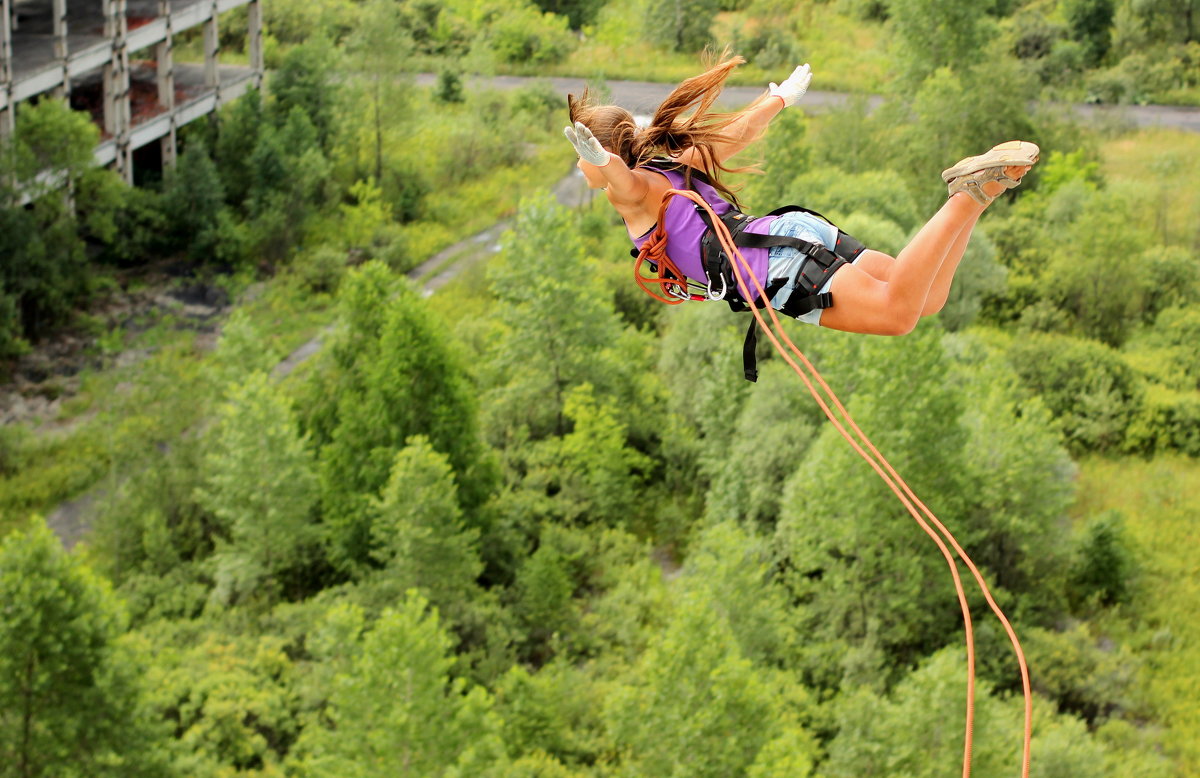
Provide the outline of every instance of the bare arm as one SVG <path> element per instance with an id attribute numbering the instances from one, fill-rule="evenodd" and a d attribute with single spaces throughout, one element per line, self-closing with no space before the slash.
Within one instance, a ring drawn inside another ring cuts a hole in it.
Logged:
<path id="1" fill-rule="evenodd" d="M 727 131 L 732 140 L 723 143 L 715 144 L 713 148 L 718 162 L 724 162 L 738 153 L 760 138 L 771 121 L 785 106 L 784 101 L 771 95 L 763 95 L 739 113 L 738 117 L 730 124 Z M 703 167 L 696 149 L 686 149 L 677 158 L 680 162 L 697 167 Z"/>
<path id="2" fill-rule="evenodd" d="M 644 178 L 632 171 L 620 157 L 604 149 L 587 127 L 581 123 L 577 123 L 572 127 L 565 128 L 564 133 L 580 157 L 580 164 L 598 173 L 605 180 L 609 201 L 618 206 L 631 206 L 639 204 L 647 195 L 649 187 Z"/>
<path id="3" fill-rule="evenodd" d="M 727 129 L 732 140 L 717 144 L 713 147 L 717 162 L 722 163 L 759 138 L 775 115 L 784 108 L 794 104 L 806 91 L 812 77 L 809 65 L 805 64 L 796 68 L 782 84 L 770 83 L 767 95 L 760 97 L 740 113 Z M 688 149 L 678 156 L 680 161 L 696 167 L 704 167 L 695 149 Z"/>
<path id="4" fill-rule="evenodd" d="M 634 205 L 640 203 L 648 193 L 649 187 L 644 178 L 628 168 L 624 161 L 616 155 L 609 154 L 609 161 L 603 166 L 591 166 L 602 175 L 607 183 L 606 190 L 610 201 L 615 205 Z M 584 165 L 592 165 L 584 160 Z"/>

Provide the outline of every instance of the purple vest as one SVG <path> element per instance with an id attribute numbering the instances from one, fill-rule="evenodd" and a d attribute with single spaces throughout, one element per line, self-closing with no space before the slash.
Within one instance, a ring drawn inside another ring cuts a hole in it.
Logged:
<path id="1" fill-rule="evenodd" d="M 688 278 L 704 285 L 706 280 L 700 249 L 700 241 L 706 228 L 692 201 L 682 197 L 676 196 L 671 198 L 664 216 L 665 227 L 667 234 L 667 255 Z M 754 275 L 765 288 L 767 283 L 768 249 L 742 248 L 742 252 Z M 720 196 L 715 188 L 693 176 L 692 185 L 719 216 L 732 209 L 732 205 Z M 776 217 L 764 217 L 755 220 L 744 229 L 747 233 L 769 234 L 770 225 Z M 674 189 L 687 190 L 684 180 L 684 174 L 678 171 L 650 169 L 657 173 L 666 176 Z M 640 250 L 652 230 L 633 240 L 634 246 Z M 743 294 L 748 299 L 754 295 L 753 285 L 748 296 L 744 289 Z"/>

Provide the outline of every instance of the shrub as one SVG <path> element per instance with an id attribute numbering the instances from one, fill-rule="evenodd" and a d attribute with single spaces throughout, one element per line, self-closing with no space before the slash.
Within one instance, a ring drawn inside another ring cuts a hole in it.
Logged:
<path id="1" fill-rule="evenodd" d="M 1140 412 L 1130 425 L 1126 447 L 1133 451 L 1149 454 L 1175 449 L 1190 456 L 1200 456 L 1200 391 L 1178 391 L 1156 383 L 1148 386 Z"/>
<path id="2" fill-rule="evenodd" d="M 1133 557 L 1128 547 L 1124 529 L 1124 517 L 1120 512 L 1110 510 L 1089 519 L 1075 551 L 1075 560 L 1071 568 L 1070 581 L 1072 598 L 1078 604 L 1090 601 L 1106 606 L 1118 604 L 1128 600 L 1130 592 L 1129 582 L 1133 573 Z"/>
<path id="3" fill-rule="evenodd" d="M 1027 387 L 1039 395 L 1058 421 L 1066 444 L 1075 453 L 1115 450 L 1123 446 L 1130 423 L 1139 412 L 1144 391 L 1142 382 L 1116 351 L 1098 342 L 1059 335 L 1038 333 L 1015 341 L 1009 351 L 1010 362 Z"/>
<path id="4" fill-rule="evenodd" d="M 439 72 L 438 82 L 433 95 L 438 101 L 446 103 L 461 103 L 464 99 L 461 74 L 456 70 L 445 68 Z"/>
<path id="5" fill-rule="evenodd" d="M 311 251 L 307 251 L 298 255 L 292 266 L 292 272 L 309 291 L 316 293 L 332 293 L 336 291 L 346 270 L 346 252 L 334 246 L 324 245 Z"/>
<path id="6" fill-rule="evenodd" d="M 503 62 L 514 64 L 545 65 L 563 61 L 572 48 L 574 40 L 569 31 L 566 18 L 549 13 L 541 13 L 529 7 L 503 15 L 496 22 L 492 31 L 492 47 L 498 59 Z"/>

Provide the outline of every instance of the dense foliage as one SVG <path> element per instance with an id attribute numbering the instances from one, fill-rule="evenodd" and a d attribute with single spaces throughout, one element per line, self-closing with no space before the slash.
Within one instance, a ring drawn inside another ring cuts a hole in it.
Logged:
<path id="1" fill-rule="evenodd" d="M 128 407 L 157 408 L 171 437 L 152 437 L 153 415 L 101 416 L 108 442 L 73 455 L 17 426 L 0 436 L 6 535 L 0 554 L 0 775 L 497 776 L 512 778 L 942 775 L 958 767 L 963 723 L 963 631 L 944 561 L 882 484 L 841 441 L 782 363 L 764 351 L 758 385 L 740 378 L 742 321 L 718 305 L 657 306 L 629 284 L 624 227 L 605 205 L 566 208 L 529 183 L 538 159 L 566 168 L 560 98 L 537 85 L 504 96 L 464 87 L 462 68 L 556 61 L 611 41 L 689 51 L 728 31 L 762 64 L 786 68 L 806 52 L 800 22 L 832 17 L 889 33 L 896 85 L 874 111 L 862 100 L 820 118 L 785 111 L 754 151 L 766 175 L 740 178 L 751 211 L 800 200 L 874 246 L 896 252 L 946 195 L 936 171 L 1009 135 L 1037 138 L 1047 154 L 1027 183 L 983 217 L 945 311 L 902 339 L 790 328 L 866 432 L 971 553 L 1024 640 L 1036 691 L 1033 775 L 1170 777 L 1200 768 L 1194 637 L 1198 573 L 1187 555 L 1200 451 L 1200 282 L 1196 139 L 1171 133 L 1104 135 L 1026 107 L 1047 85 L 1070 95 L 1194 55 L 1196 29 L 1163 23 L 1158 5 L 1121 0 L 968 3 L 937 0 L 779 4 L 760 2 L 279 2 L 269 4 L 274 71 L 266 93 L 252 92 L 187 133 L 177 169 L 134 189 L 85 164 L 94 129 L 50 100 L 24 109 L 6 160 L 0 246 L 11 255 L 0 300 L 0 351 L 11 357 L 69 318 L 109 269 L 131 270 L 166 256 L 208 271 L 260 277 L 333 321 L 319 353 L 286 378 L 276 376 L 278 310 L 246 303 L 224 322 L 214 354 L 176 356 L 192 373 L 146 373 Z M 1021 702 L 1008 640 L 973 593 L 979 667 L 974 773 L 992 776 L 1019 770 Z M 496 256 L 428 299 L 404 272 L 495 216 L 517 193 L 525 194 Z M 111 471 L 87 544 L 68 554 L 32 512 L 95 481 Z M 442 72 L 433 89 L 416 88 L 406 73 L 431 62 Z M 72 204 L 38 176 L 49 165 L 71 183 Z"/>

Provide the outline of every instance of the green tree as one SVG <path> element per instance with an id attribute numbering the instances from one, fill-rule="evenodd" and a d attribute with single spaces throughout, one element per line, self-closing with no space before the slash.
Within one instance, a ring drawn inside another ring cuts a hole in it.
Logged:
<path id="1" fill-rule="evenodd" d="M 184 250 L 195 260 L 227 264 L 240 258 L 240 250 L 232 216 L 225 205 L 225 191 L 217 168 L 204 144 L 197 139 L 188 144 L 179 158 L 176 166 L 166 176 L 163 193 L 163 207 L 170 235 L 168 239 L 172 248 Z"/>
<path id="2" fill-rule="evenodd" d="M 297 422 L 288 402 L 282 397 L 264 372 L 257 372 L 231 391 L 228 400 L 218 411 L 218 425 L 206 463 L 207 479 L 199 494 L 200 502 L 225 524 L 230 541 L 218 543 L 215 559 L 217 586 L 213 596 L 220 602 L 227 602 L 265 587 L 278 588 L 280 572 L 299 566 L 305 546 L 315 541 L 311 513 L 317 498 L 317 480 L 312 455 L 297 430 Z"/>
<path id="3" fill-rule="evenodd" d="M 549 644 L 554 635 L 574 627 L 577 617 L 572 599 L 574 585 L 560 552 L 552 546 L 542 545 L 527 559 L 518 571 L 516 583 L 517 599 L 514 609 L 525 630 L 531 658 L 538 664 L 544 662 L 551 650 Z"/>
<path id="4" fill-rule="evenodd" d="M 468 689 L 464 680 L 452 677 L 451 639 L 441 627 L 437 611 L 427 612 L 427 601 L 411 591 L 397 609 L 386 611 L 361 640 L 361 646 L 346 672 L 335 677 L 326 715 L 332 727 L 309 726 L 297 746 L 303 775 L 351 778 L 383 775 L 482 776 L 493 774 L 506 760 L 498 735 L 499 723 L 492 711 L 492 699 L 483 688 Z"/>
<path id="5" fill-rule="evenodd" d="M 712 479 L 706 495 L 705 516 L 713 522 L 730 520 L 745 521 L 756 527 L 773 529 L 781 511 L 784 485 L 817 437 L 819 410 L 804 386 L 781 360 L 772 360 L 761 366 L 759 384 L 771 387 L 771 391 L 752 391 L 747 394 L 732 429 L 731 440 L 712 441 L 712 453 L 705 458 L 705 471 Z M 722 367 L 734 374 L 732 380 L 741 381 L 732 363 Z M 711 399 L 711 406 L 719 406 L 722 402 L 719 393 Z M 772 419 L 765 425 L 763 419 Z"/>
<path id="6" fill-rule="evenodd" d="M 270 89 L 273 100 L 271 108 L 278 125 L 289 116 L 294 108 L 299 108 L 317 130 L 317 138 L 322 149 L 329 150 L 333 139 L 336 92 L 332 79 L 337 51 L 326 37 L 318 35 L 288 50 L 279 66 L 272 75 Z"/>
<path id="7" fill-rule="evenodd" d="M 596 402 L 591 385 L 584 384 L 571 390 L 564 403 L 564 413 L 573 423 L 573 430 L 561 439 L 563 486 L 565 499 L 577 498 L 584 506 L 584 514 L 588 520 L 616 524 L 630 520 L 634 514 L 642 475 L 650 469 L 652 462 L 645 456 L 628 446 L 626 425 L 618 419 L 618 410 L 612 404 Z"/>
<path id="8" fill-rule="evenodd" d="M 732 629 L 715 608 L 707 593 L 696 592 L 683 596 L 669 624 L 634 667 L 632 673 L 605 701 L 604 719 L 619 751 L 623 774 L 700 778 L 746 774 L 761 756 L 778 765 L 779 754 L 774 750 L 761 754 L 780 738 L 787 738 L 796 749 L 792 756 L 797 776 L 808 775 L 816 756 L 816 743 L 803 730 L 795 717 L 809 705 L 806 693 L 786 674 L 759 670 L 740 651 Z"/>
<path id="9" fill-rule="evenodd" d="M 800 629 L 807 634 L 805 668 L 818 683 L 837 686 L 844 675 L 848 681 L 875 683 L 886 680 L 886 665 L 903 666 L 937 646 L 955 632 L 958 620 L 945 562 L 928 536 L 917 527 L 896 497 L 828 423 L 785 487 L 776 538 L 779 552 L 791 571 L 789 582 L 795 597 L 807 606 L 799 615 Z M 959 423 L 963 400 L 944 378 L 947 363 L 938 328 L 925 325 L 903 339 L 838 338 L 822 356 L 836 365 L 825 373 L 834 389 L 848 385 L 858 387 L 845 403 L 856 421 L 911 487 L 954 533 L 961 533 L 965 499 L 960 460 L 967 435 Z"/>
<path id="10" fill-rule="evenodd" d="M 240 98 L 222 109 L 219 115 L 217 139 L 214 148 L 214 156 L 222 183 L 225 199 L 231 207 L 242 209 L 250 195 L 254 182 L 255 166 L 246 164 L 247 149 L 252 151 L 257 148 L 265 120 L 262 96 L 258 89 L 252 89 Z"/>
<path id="11" fill-rule="evenodd" d="M 859 688 L 835 701 L 837 734 L 828 745 L 828 759 L 822 765 L 822 774 L 831 778 L 870 775 L 900 775 L 929 778 L 955 770 L 961 761 L 964 729 L 964 662 L 961 649 L 944 649 L 923 662 L 885 698 Z M 1121 727 L 1110 728 L 1113 738 L 1092 736 L 1086 724 L 1075 716 L 1059 714 L 1042 697 L 1034 695 L 1031 777 L 1040 778 L 1068 775 L 1086 778 L 1114 775 L 1134 775 L 1163 778 L 1171 772 L 1161 754 L 1135 737 L 1117 734 Z M 976 686 L 975 718 L 972 775 L 1003 775 L 1019 772 L 1021 763 L 1023 708 L 1020 695 L 995 696 L 985 681 Z"/>
<path id="12" fill-rule="evenodd" d="M 373 261 L 348 276 L 339 298 L 345 330 L 331 350 L 332 374 L 316 378 L 320 397 L 321 409 L 315 409 L 316 441 L 323 444 L 320 451 L 323 501 L 336 560 L 351 567 L 368 562 L 372 548 L 369 502 L 385 485 L 395 463 L 395 455 L 412 435 L 425 435 L 433 449 L 445 455 L 452 466 L 469 525 L 482 530 L 475 508 L 483 503 L 492 483 L 491 467 L 478 432 L 475 400 L 463 366 L 440 326 L 406 280 L 397 284 L 385 264 Z"/>
<path id="13" fill-rule="evenodd" d="M 1196 0 L 1120 0 L 1116 6 L 1114 21 L 1116 42 L 1121 53 L 1128 54 L 1165 44 L 1182 44 L 1200 40 L 1200 2 Z"/>
<path id="14" fill-rule="evenodd" d="M 599 0 L 535 0 L 535 4 L 544 11 L 567 17 L 571 28 L 577 30 L 592 22 L 603 3 Z"/>
<path id="15" fill-rule="evenodd" d="M 590 382 L 598 399 L 614 398 L 620 404 L 631 408 L 636 402 L 629 394 L 639 388 L 633 378 L 644 366 L 643 337 L 624 332 L 610 300 L 585 258 L 578 231 L 569 212 L 544 195 L 521 203 L 514 232 L 506 236 L 504 252 L 488 269 L 488 278 L 500 305 L 501 332 L 495 338 L 489 359 L 487 381 L 492 387 L 485 395 L 489 439 L 498 442 L 524 428 L 534 440 L 553 434 L 562 435 L 568 431 L 565 404 L 570 388 Z"/>
<path id="16" fill-rule="evenodd" d="M 1110 46 L 1114 11 L 1114 0 L 1062 0 L 1062 9 L 1071 37 L 1085 46 L 1088 65 L 1094 66 L 1104 59 Z"/>
<path id="17" fill-rule="evenodd" d="M 540 668 L 535 674 L 522 664 L 514 664 L 497 683 L 495 688 L 496 710 L 502 722 L 502 737 L 510 755 L 519 765 L 521 756 L 544 754 L 565 764 L 575 766 L 594 763 L 609 744 L 604 737 L 603 724 L 596 701 L 604 681 L 593 677 L 571 661 L 556 660 Z"/>
<path id="18" fill-rule="evenodd" d="M 64 100 L 48 99 L 33 103 L 20 103 L 13 135 L 0 146 L 0 169 L 5 175 L 0 178 L 0 203 L 11 205 L 22 195 L 31 202 L 73 185 L 94 165 L 92 150 L 99 140 L 99 131 L 86 112 L 72 111 Z"/>
<path id="19" fill-rule="evenodd" d="M 150 725 L 136 681 L 139 659 L 119 638 L 123 629 L 121 609 L 105 583 L 63 550 L 58 539 L 39 519 L 23 529 L 10 533 L 0 544 L 0 689 L 0 776 L 16 778 L 167 775 L 163 758 L 164 734 Z"/>
<path id="20" fill-rule="evenodd" d="M 1115 450 L 1124 444 L 1127 431 L 1143 401 L 1144 391 L 1142 381 L 1116 351 L 1098 342 L 1065 336 L 1035 333 L 1014 341 L 1009 348 L 1009 360 L 1016 373 L 1030 390 L 1038 396 L 1054 416 L 1062 432 L 1065 444 L 1073 452 Z"/>
<path id="21" fill-rule="evenodd" d="M 568 18 L 551 13 L 543 13 L 531 5 L 519 5 L 493 22 L 490 29 L 491 45 L 499 61 L 516 64 L 546 65 L 562 61 L 576 42 L 568 28 Z"/>
<path id="22" fill-rule="evenodd" d="M 98 130 L 85 113 L 71 111 L 63 101 L 50 99 L 20 105 L 13 135 L 0 141 L 0 275 L 0 355 L 11 357 L 26 351 L 28 339 L 36 339 L 67 320 L 73 308 L 88 296 L 90 288 L 85 249 L 74 214 L 64 197 L 93 165 L 92 150 L 98 141 Z"/>
<path id="23" fill-rule="evenodd" d="M 649 9 L 646 27 L 654 42 L 680 52 L 697 53 L 713 42 L 711 28 L 720 8 L 719 0 L 654 0 Z"/>
<path id="24" fill-rule="evenodd" d="M 372 557 L 384 567 L 376 578 L 386 584 L 393 597 L 399 597 L 409 589 L 416 589 L 453 624 L 461 623 L 468 605 L 479 598 L 481 592 L 476 582 L 483 568 L 478 551 L 478 530 L 464 527 L 452 470 L 445 455 L 434 450 L 427 438 L 419 436 L 410 439 L 396 455 L 389 479 L 378 500 L 372 502 L 370 531 L 373 541 Z"/>
<path id="25" fill-rule="evenodd" d="M 1089 519 L 1084 528 L 1083 536 L 1078 542 L 1075 559 L 1071 569 L 1070 580 L 1073 589 L 1072 593 L 1079 604 L 1094 602 L 1102 606 L 1110 606 L 1126 602 L 1131 594 L 1131 580 L 1135 572 L 1134 558 L 1125 536 L 1123 515 L 1116 511 L 1109 511 Z"/>
<path id="26" fill-rule="evenodd" d="M 958 540 L 969 550 L 976 564 L 987 572 L 990 585 L 1020 596 L 1030 616 L 1038 609 L 1054 614 L 1065 605 L 1059 594 L 1061 587 L 1051 585 L 1067 563 L 1062 549 L 1069 545 L 1062 519 L 1075 497 L 1074 483 L 1077 473 L 1047 408 L 1038 399 L 1029 397 L 1001 354 L 989 354 L 986 360 L 962 359 L 957 371 L 965 410 L 959 420 L 967 435 L 959 461 L 967 489 Z"/>
<path id="27" fill-rule="evenodd" d="M 672 311 L 659 342 L 659 372 L 665 385 L 671 388 L 662 401 L 667 413 L 661 426 L 663 467 L 662 485 L 669 494 L 688 494 L 703 481 L 740 468 L 739 464 L 730 462 L 730 449 L 738 442 L 736 425 L 743 403 L 752 401 L 752 385 L 743 379 L 740 348 L 744 334 L 742 320 L 733 320 L 727 309 L 714 305 L 683 305 Z"/>
<path id="28" fill-rule="evenodd" d="M 350 64 L 362 79 L 363 93 L 366 101 L 371 143 L 369 174 L 378 182 L 384 179 L 384 139 L 387 129 L 403 123 L 410 87 L 407 72 L 407 64 L 413 45 L 405 26 L 402 6 L 393 0 L 369 0 L 363 5 L 360 23 L 346 42 L 345 49 Z"/>
<path id="29" fill-rule="evenodd" d="M 742 654 L 760 666 L 786 667 L 794 664 L 796 647 L 803 638 L 793 630 L 794 615 L 787 601 L 787 591 L 781 586 L 775 570 L 775 554 L 769 537 L 762 537 L 732 522 L 723 522 L 705 529 L 696 540 L 682 570 L 682 579 L 687 589 L 705 592 L 715 608 L 728 623 L 737 641 Z"/>
<path id="30" fill-rule="evenodd" d="M 965 63 L 975 62 L 984 46 L 991 22 L 987 17 L 986 3 L 963 3 L 956 0 L 893 0 L 890 4 L 890 16 L 896 36 L 895 41 L 903 62 L 904 74 L 909 81 L 919 83 L 941 67 L 959 68 Z"/>
<path id="31" fill-rule="evenodd" d="M 201 778 L 219 778 L 230 775 L 278 775 L 286 753 L 298 737 L 302 721 L 296 669 L 288 655 L 286 639 L 278 635 L 236 636 L 189 622 L 163 621 L 145 628 L 138 636 L 156 651 L 155 662 L 146 670 L 151 703 L 161 719 L 172 723 L 179 747 L 175 767 L 180 775 Z"/>

